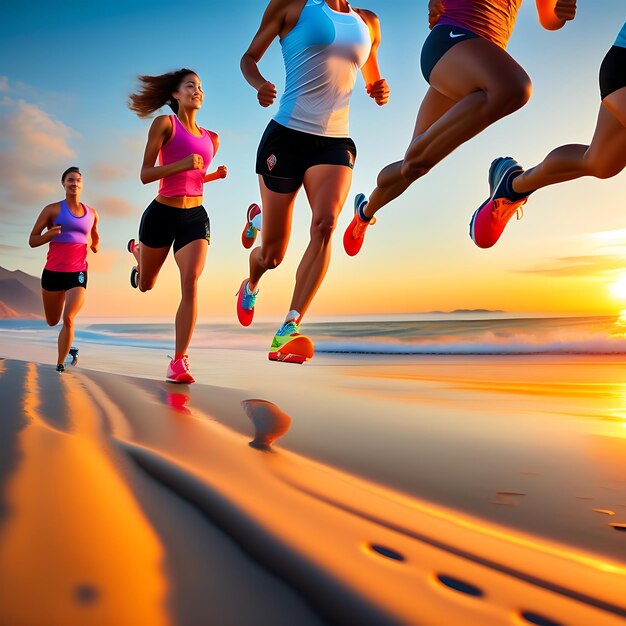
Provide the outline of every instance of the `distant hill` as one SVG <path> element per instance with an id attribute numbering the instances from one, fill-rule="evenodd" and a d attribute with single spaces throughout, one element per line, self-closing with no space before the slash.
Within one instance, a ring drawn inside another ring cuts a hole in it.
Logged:
<path id="1" fill-rule="evenodd" d="M 19 317 L 43 317 L 43 309 L 41 295 L 40 279 L 19 270 L 10 271 L 0 267 L 0 319 Z"/>

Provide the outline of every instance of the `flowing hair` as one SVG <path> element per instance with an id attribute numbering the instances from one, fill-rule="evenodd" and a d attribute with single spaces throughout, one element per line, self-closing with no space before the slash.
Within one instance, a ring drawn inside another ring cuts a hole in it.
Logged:
<path id="1" fill-rule="evenodd" d="M 141 84 L 139 89 L 136 92 L 129 95 L 128 107 L 133 111 L 141 118 L 145 118 L 166 104 L 170 107 L 176 115 L 178 112 L 178 102 L 172 97 L 172 93 L 178 89 L 184 77 L 190 74 L 197 75 L 195 71 L 185 68 L 176 71 L 156 76 L 144 75 L 137 77 Z"/>

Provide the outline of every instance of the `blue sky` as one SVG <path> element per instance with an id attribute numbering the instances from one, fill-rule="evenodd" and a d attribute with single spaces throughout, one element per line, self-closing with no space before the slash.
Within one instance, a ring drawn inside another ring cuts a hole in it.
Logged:
<path id="1" fill-rule="evenodd" d="M 359 151 L 351 196 L 340 218 L 330 272 L 310 314 L 413 311 L 462 308 L 599 312 L 621 308 L 607 296 L 608 286 L 626 271 L 623 241 L 625 174 L 608 181 L 584 180 L 539 192 L 529 203 L 524 220 L 511 226 L 497 247 L 487 252 L 476 249 L 467 236 L 468 219 L 487 193 L 486 174 L 491 159 L 506 152 L 530 167 L 560 143 L 589 143 L 599 104 L 597 67 L 626 19 L 624 1 L 581 2 L 577 19 L 556 33 L 541 30 L 532 1 L 524 2 L 508 50 L 533 78 L 534 90 L 530 103 L 458 150 L 380 214 L 379 224 L 369 232 L 364 251 L 352 260 L 344 255 L 339 239 L 350 219 L 352 195 L 360 190 L 369 193 L 379 168 L 403 156 L 426 85 L 419 71 L 419 52 L 427 33 L 426 0 L 411 2 L 372 0 L 361 5 L 379 14 L 383 37 L 379 55 L 381 69 L 391 88 L 390 104 L 380 109 L 366 97 L 359 77 L 351 106 L 351 132 Z M 220 134 L 222 145 L 213 165 L 228 164 L 229 177 L 205 187 L 205 204 L 211 216 L 213 239 L 202 286 L 201 315 L 229 315 L 234 304 L 233 295 L 247 270 L 247 254 L 238 242 L 246 206 L 259 198 L 253 159 L 259 139 L 275 108 L 262 109 L 239 71 L 239 60 L 258 26 L 265 2 L 244 0 L 235 4 L 207 2 L 182 8 L 166 2 L 50 3 L 12 3 L 5 9 L 0 28 L 0 210 L 4 227 L 0 235 L 0 266 L 40 274 L 46 250 L 27 248 L 27 236 L 42 206 L 63 197 L 58 175 L 69 165 L 79 164 L 84 172 L 83 200 L 101 212 L 102 252 L 90 262 L 92 274 L 86 312 L 111 314 L 128 304 L 138 313 L 170 314 L 178 279 L 174 264 L 169 262 L 154 293 L 147 295 L 128 291 L 129 256 L 125 251 L 126 240 L 136 234 L 141 213 L 156 193 L 156 185 L 142 186 L 138 176 L 149 121 L 140 120 L 125 106 L 138 74 L 160 73 L 185 66 L 198 71 L 207 97 L 197 121 Z M 282 314 L 288 306 L 295 268 L 307 242 L 308 211 L 304 195 L 298 200 L 290 249 L 283 265 L 264 279 L 260 315 Z M 275 41 L 260 64 L 263 73 L 282 90 L 284 78 L 279 45 Z"/>

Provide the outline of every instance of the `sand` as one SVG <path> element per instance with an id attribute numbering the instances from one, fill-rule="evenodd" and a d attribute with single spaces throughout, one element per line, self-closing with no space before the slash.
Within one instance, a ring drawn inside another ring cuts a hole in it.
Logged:
<path id="1" fill-rule="evenodd" d="M 626 533 L 611 526 L 626 523 L 626 402 L 622 387 L 624 364 L 615 358 L 587 357 L 321 357 L 304 366 L 269 363 L 257 352 L 205 351 L 195 354 L 196 386 L 175 386 L 161 381 L 164 358 L 143 349 L 121 355 L 103 346 L 82 350 L 80 365 L 59 376 L 47 362 L 48 351 L 2 339 L 0 370 L 0 625 L 305 624 L 626 624 Z"/>

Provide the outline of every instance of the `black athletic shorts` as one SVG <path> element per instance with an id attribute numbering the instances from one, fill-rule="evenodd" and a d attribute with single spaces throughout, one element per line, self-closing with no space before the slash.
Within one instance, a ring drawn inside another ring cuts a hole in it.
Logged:
<path id="1" fill-rule="evenodd" d="M 139 241 L 149 247 L 156 248 L 168 247 L 173 244 L 174 253 L 186 245 L 196 240 L 205 239 L 210 243 L 210 225 L 209 218 L 205 209 L 202 205 L 193 208 L 183 209 L 169 206 L 159 202 L 155 199 L 145 210 L 141 219 L 139 231 Z"/>
<path id="2" fill-rule="evenodd" d="M 357 153 L 356 147 L 352 139 L 321 136 L 290 129 L 271 119 L 262 137 L 257 151 L 256 172 L 261 175 L 267 188 L 278 193 L 291 193 L 298 190 L 302 184 L 306 170 L 315 165 L 343 165 L 353 169 Z"/>
<path id="3" fill-rule="evenodd" d="M 41 288 L 47 291 L 66 291 L 76 287 L 81 287 L 86 289 L 88 276 L 87 271 L 71 272 L 61 272 L 44 269 L 41 278 Z"/>
<path id="4" fill-rule="evenodd" d="M 420 62 L 422 73 L 426 81 L 430 83 L 430 76 L 437 62 L 444 56 L 447 51 L 459 42 L 478 37 L 477 34 L 465 28 L 449 25 L 436 25 L 431 31 L 424 43 L 422 48 Z"/>
<path id="5" fill-rule="evenodd" d="M 600 67 L 599 78 L 601 96 L 602 100 L 612 93 L 626 86 L 626 48 L 618 46 L 612 46 L 605 56 Z"/>

